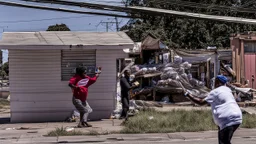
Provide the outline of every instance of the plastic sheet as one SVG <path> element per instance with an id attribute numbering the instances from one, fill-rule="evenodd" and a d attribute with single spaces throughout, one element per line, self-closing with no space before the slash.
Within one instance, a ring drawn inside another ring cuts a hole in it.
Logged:
<path id="1" fill-rule="evenodd" d="M 177 64 L 181 64 L 182 62 L 182 57 L 178 56 L 175 56 L 174 59 L 174 63 Z"/>
<path id="2" fill-rule="evenodd" d="M 139 66 L 137 65 L 136 67 L 132 67 L 131 70 L 133 75 L 137 76 L 141 75 L 148 74 L 158 73 L 159 72 L 157 67 L 153 66 L 144 66 L 146 65 Z"/>
<path id="3" fill-rule="evenodd" d="M 178 75 L 178 73 L 176 71 L 172 70 L 168 71 L 167 72 L 162 74 L 161 77 L 162 80 L 167 80 L 169 78 L 176 79 Z"/>
<path id="4" fill-rule="evenodd" d="M 185 69 L 190 69 L 192 66 L 193 65 L 187 62 L 185 62 L 181 64 L 181 68 L 182 67 Z"/>
<path id="5" fill-rule="evenodd" d="M 182 58 L 178 56 L 175 56 L 174 61 L 174 63 L 169 63 L 163 66 L 162 71 L 161 80 L 158 81 L 157 85 L 158 87 L 169 88 L 183 88 L 191 91 L 193 95 L 200 97 L 206 97 L 208 93 L 208 92 L 200 90 L 204 88 L 204 82 L 198 80 L 193 78 L 191 74 L 187 74 L 186 71 L 190 69 L 192 65 L 188 62 L 186 62 L 182 63 Z"/>
<path id="6" fill-rule="evenodd" d="M 134 73 L 138 72 L 140 69 L 138 65 L 135 65 L 131 67 L 131 72 Z"/>

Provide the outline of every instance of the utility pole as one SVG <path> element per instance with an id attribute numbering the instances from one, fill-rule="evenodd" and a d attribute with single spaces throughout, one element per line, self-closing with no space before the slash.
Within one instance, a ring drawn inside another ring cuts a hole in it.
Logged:
<path id="1" fill-rule="evenodd" d="M 101 25 L 105 25 L 106 27 L 106 31 L 107 33 L 110 28 L 110 24 L 112 24 L 112 25 L 116 23 L 117 22 L 106 22 L 102 21 L 95 27 L 98 27 L 101 23 Z"/>
<path id="2" fill-rule="evenodd" d="M 101 22 L 102 25 L 106 25 L 106 31 L 107 33 L 110 27 L 110 24 L 112 24 L 113 26 L 114 22 Z"/>
<path id="3" fill-rule="evenodd" d="M 118 33 L 119 29 L 119 24 L 118 19 L 119 18 L 115 17 L 116 25 L 116 30 Z"/>
<path id="4" fill-rule="evenodd" d="M 5 32 L 5 28 L 8 28 L 8 26 L 0 26 L 1 29 L 2 27 L 2 32 Z"/>

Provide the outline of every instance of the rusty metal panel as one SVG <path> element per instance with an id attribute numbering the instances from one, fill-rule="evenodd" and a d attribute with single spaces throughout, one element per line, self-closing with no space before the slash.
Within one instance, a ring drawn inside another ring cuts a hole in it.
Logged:
<path id="1" fill-rule="evenodd" d="M 255 79 L 254 82 L 252 78 L 254 76 L 255 78 L 256 74 L 256 54 L 254 53 L 246 53 L 245 56 L 245 70 L 246 70 L 245 72 L 246 80 L 249 80 L 249 86 L 255 89 L 256 87 L 256 83 Z"/>

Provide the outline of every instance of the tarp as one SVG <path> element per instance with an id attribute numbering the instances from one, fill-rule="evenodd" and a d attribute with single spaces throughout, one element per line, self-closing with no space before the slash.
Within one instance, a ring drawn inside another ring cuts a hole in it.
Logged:
<path id="1" fill-rule="evenodd" d="M 186 61 L 190 63 L 196 63 L 207 62 L 208 59 L 212 57 L 207 56 L 205 57 L 182 57 L 184 62 Z"/>
<path id="2" fill-rule="evenodd" d="M 184 50 L 174 50 L 176 54 L 182 57 L 210 57 L 216 53 L 214 52 L 200 51 L 201 50 L 196 51 Z"/>
<path id="3" fill-rule="evenodd" d="M 148 35 L 143 41 L 141 45 L 142 49 L 145 50 L 153 50 L 164 49 L 168 47 L 162 42 L 161 41 L 161 40 L 154 37 L 153 35 L 149 34 Z"/>
<path id="4" fill-rule="evenodd" d="M 141 44 L 143 43 L 139 42 L 135 42 L 134 45 L 134 47 L 130 49 L 129 48 L 127 49 L 123 49 L 124 52 L 130 54 L 140 54 L 141 50 Z"/>
<path id="5" fill-rule="evenodd" d="M 232 60 L 232 53 L 231 49 L 228 50 L 218 51 L 218 59 L 221 60 Z"/>

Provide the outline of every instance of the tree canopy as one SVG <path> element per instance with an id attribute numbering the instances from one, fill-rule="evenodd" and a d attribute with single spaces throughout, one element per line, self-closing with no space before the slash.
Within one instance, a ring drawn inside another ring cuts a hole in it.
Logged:
<path id="1" fill-rule="evenodd" d="M 127 34 L 136 42 L 142 41 L 149 32 L 164 41 L 169 47 L 174 48 L 183 48 L 194 49 L 205 48 L 208 46 L 216 46 L 219 48 L 223 48 L 230 47 L 230 41 L 229 39 L 231 34 L 249 31 L 256 31 L 256 25 L 240 24 L 215 21 L 207 20 L 202 20 L 187 18 L 183 18 L 175 17 L 168 15 L 153 15 L 142 13 L 138 15 L 143 18 L 139 19 L 131 19 L 126 25 L 121 28 L 121 30 L 128 30 Z M 212 15 L 231 16 L 236 17 L 249 18 L 254 19 L 256 15 L 254 13 L 238 12 L 229 8 L 233 7 L 231 8 L 243 7 L 241 6 L 247 2 L 244 0 L 179 0 L 127 0 L 127 5 L 132 6 L 142 6 L 165 9 L 187 12 L 199 13 Z M 194 2 L 202 4 L 206 4 L 210 6 L 205 8 L 199 7 L 191 7 L 184 5 L 176 4 L 180 2 Z M 227 8 L 223 8 L 218 10 L 210 8 L 217 5 L 220 6 L 226 6 Z"/>
<path id="2" fill-rule="evenodd" d="M 55 24 L 57 25 L 52 25 L 48 27 L 47 31 L 70 31 L 69 27 L 65 24 Z"/>
<path id="3" fill-rule="evenodd" d="M 8 76 L 9 74 L 9 62 L 5 62 L 2 66 L 1 75 L 4 76 Z"/>

